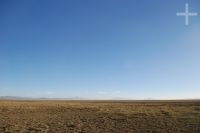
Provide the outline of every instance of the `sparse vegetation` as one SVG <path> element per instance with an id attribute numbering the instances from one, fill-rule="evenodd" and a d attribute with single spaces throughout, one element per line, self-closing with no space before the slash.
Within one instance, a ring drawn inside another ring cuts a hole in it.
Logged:
<path id="1" fill-rule="evenodd" d="M 140 133 L 180 133 L 184 132 L 189 133 L 196 133 L 200 132 L 200 101 L 8 101 L 2 100 L 0 103 L 0 133 L 38 133 L 42 132 L 51 133 L 135 133 L 133 132 Z"/>

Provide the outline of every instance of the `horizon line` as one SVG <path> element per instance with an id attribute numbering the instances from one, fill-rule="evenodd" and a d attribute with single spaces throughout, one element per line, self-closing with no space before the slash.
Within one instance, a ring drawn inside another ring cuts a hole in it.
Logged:
<path id="1" fill-rule="evenodd" d="M 0 96 L 0 100 L 64 100 L 68 101 L 72 100 L 77 101 L 75 100 L 79 101 L 83 101 L 86 100 L 90 101 L 94 100 L 95 102 L 95 100 L 102 101 L 106 100 L 110 101 L 114 100 L 112 101 L 127 101 L 125 100 L 130 101 L 128 100 L 133 101 L 155 101 L 153 100 L 158 101 L 156 100 L 164 101 L 168 101 L 175 100 L 179 101 L 186 100 L 190 101 L 191 100 L 200 100 L 200 98 L 162 98 L 164 99 L 160 98 L 143 98 L 139 99 L 135 98 L 137 99 L 131 98 L 133 99 L 129 98 L 120 98 L 122 97 L 116 98 L 93 98 L 77 97 L 71 97 L 61 98 L 57 97 L 53 98 L 49 97 L 30 97 L 14 96 Z"/>

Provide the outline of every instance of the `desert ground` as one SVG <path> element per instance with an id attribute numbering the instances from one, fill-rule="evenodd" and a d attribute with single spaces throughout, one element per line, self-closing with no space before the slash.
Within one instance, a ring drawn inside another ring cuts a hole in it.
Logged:
<path id="1" fill-rule="evenodd" d="M 65 101 L 31 100 L 27 101 L 5 100 L 0 100 L 0 133 L 46 133 L 114 133 L 185 133 L 200 133 L 200 101 L 196 100 L 180 101 Z"/>

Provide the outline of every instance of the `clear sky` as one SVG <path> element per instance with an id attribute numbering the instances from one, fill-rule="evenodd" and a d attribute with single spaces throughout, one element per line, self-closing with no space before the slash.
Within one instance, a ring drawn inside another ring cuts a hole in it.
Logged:
<path id="1" fill-rule="evenodd" d="M 0 96 L 46 97 L 56 98 L 78 97 L 99 99 L 125 98 L 130 99 L 141 99 L 152 98 L 159 99 L 200 98 L 200 12 L 200 0 L 0 0 Z M 185 12 L 185 3 L 189 3 L 189 11 L 199 13 L 197 17 L 189 17 L 189 25 L 185 26 L 185 18 L 176 16 L 176 12 Z"/>

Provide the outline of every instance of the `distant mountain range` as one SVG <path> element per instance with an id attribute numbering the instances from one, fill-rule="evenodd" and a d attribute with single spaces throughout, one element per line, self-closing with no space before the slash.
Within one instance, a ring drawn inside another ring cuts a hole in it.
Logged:
<path id="1" fill-rule="evenodd" d="M 64 98 L 52 98 L 42 97 L 38 98 L 26 97 L 12 96 L 0 96 L 0 100 L 88 100 L 85 98 L 78 97 Z"/>
<path id="2" fill-rule="evenodd" d="M 144 99 L 129 99 L 117 97 L 116 98 L 104 99 L 103 98 L 101 99 L 88 98 L 78 97 L 62 98 L 49 98 L 45 97 L 35 98 L 28 97 L 12 96 L 0 96 L 0 100 L 134 100 L 138 101 L 142 100 L 143 102 L 143 100 L 145 101 L 149 101 L 153 100 L 151 101 L 161 100 L 159 99 L 148 98 Z M 195 100 L 199 101 L 200 99 L 196 98 L 198 99 L 167 99 L 165 100 L 193 100 L 197 101 Z M 166 99 L 161 99 L 163 100 L 166 101 L 164 100 Z"/>
<path id="3" fill-rule="evenodd" d="M 9 100 L 21 100 L 32 99 L 27 97 L 22 97 L 12 96 L 0 96 L 0 99 Z"/>

